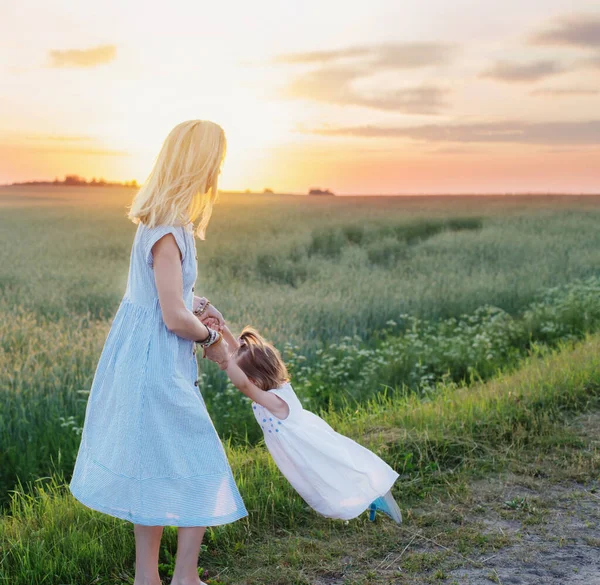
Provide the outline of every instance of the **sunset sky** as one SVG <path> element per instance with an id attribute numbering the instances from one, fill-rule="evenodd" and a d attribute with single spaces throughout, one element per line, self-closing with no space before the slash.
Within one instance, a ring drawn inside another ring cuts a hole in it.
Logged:
<path id="1" fill-rule="evenodd" d="M 222 125 L 228 137 L 228 155 L 221 180 L 222 189 L 235 190 L 271 188 L 279 192 L 305 192 L 312 186 L 347 194 L 541 192 L 600 192 L 600 4 L 585 0 L 349 0 L 172 1 L 165 3 L 134 1 L 0 0 L 0 183 L 61 177 L 68 173 L 116 180 L 145 179 L 164 138 L 173 125 L 190 118 L 210 119 Z"/>

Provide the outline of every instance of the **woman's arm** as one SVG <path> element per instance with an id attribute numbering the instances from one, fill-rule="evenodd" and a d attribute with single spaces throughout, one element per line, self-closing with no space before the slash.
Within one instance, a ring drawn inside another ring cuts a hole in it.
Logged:
<path id="1" fill-rule="evenodd" d="M 173 235 L 167 234 L 156 242 L 152 248 L 154 263 L 154 276 L 164 323 L 169 330 L 181 337 L 195 341 L 206 339 L 209 333 L 207 327 L 188 310 L 183 300 L 183 277 L 179 249 Z M 224 339 L 210 348 L 210 359 L 218 363 L 221 369 L 225 368 L 229 360 L 229 351 L 227 343 Z"/>
<path id="2" fill-rule="evenodd" d="M 154 263 L 154 276 L 164 323 L 169 330 L 184 338 L 194 340 L 202 340 L 208 337 L 208 328 L 194 317 L 193 313 L 187 309 L 183 300 L 183 277 L 179 249 L 173 235 L 167 234 L 156 242 L 152 248 Z"/>
<path id="3" fill-rule="evenodd" d="M 258 404 L 264 407 L 279 419 L 283 420 L 287 418 L 289 414 L 289 406 L 283 399 L 267 391 L 264 391 L 253 384 L 244 372 L 239 368 L 234 360 L 230 358 L 226 371 L 232 383 L 245 395 Z"/>

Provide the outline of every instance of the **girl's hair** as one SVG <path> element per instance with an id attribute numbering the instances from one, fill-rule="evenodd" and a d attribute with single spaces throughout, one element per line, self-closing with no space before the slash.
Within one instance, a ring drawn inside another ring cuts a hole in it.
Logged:
<path id="1" fill-rule="evenodd" d="M 268 342 L 252 327 L 245 327 L 239 338 L 240 346 L 235 355 L 238 367 L 263 390 L 275 389 L 289 380 L 288 372 L 279 352 L 273 345 Z"/>
<path id="2" fill-rule="evenodd" d="M 128 212 L 128 217 L 135 223 L 141 222 L 149 227 L 165 224 L 170 225 L 188 224 L 200 217 L 196 232 L 201 239 L 205 238 L 206 230 L 218 192 L 218 178 L 226 151 L 226 139 L 223 129 L 213 122 L 202 120 L 191 120 L 179 124 L 169 133 L 156 159 L 152 170 L 146 181 L 134 198 Z"/>

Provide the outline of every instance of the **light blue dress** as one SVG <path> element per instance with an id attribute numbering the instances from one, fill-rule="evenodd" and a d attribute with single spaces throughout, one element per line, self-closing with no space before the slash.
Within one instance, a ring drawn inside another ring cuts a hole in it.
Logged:
<path id="1" fill-rule="evenodd" d="M 191 223 L 186 226 L 160 226 L 149 228 L 139 223 L 132 248 L 126 292 L 115 315 L 96 370 L 86 408 L 82 437 L 70 485 L 71 494 L 89 508 L 142 525 L 182 526 L 212 526 L 226 524 L 246 516 L 247 512 L 236 485 L 223 447 L 208 413 L 198 386 L 198 368 L 193 341 L 180 337 L 168 329 L 163 322 L 153 271 L 152 247 L 157 240 L 169 233 L 175 237 L 182 256 L 183 292 L 185 304 L 191 311 L 197 274 L 196 245 Z"/>

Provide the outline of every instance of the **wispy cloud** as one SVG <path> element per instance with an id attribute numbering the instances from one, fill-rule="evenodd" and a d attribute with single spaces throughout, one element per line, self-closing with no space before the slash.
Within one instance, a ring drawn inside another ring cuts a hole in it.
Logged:
<path id="1" fill-rule="evenodd" d="M 366 126 L 348 127 L 327 127 L 308 130 L 312 133 L 331 136 L 350 136 L 376 138 L 403 138 L 432 143 L 508 143 L 558 145 L 600 145 L 600 119 L 578 122 L 565 122 L 561 121 L 533 123 L 514 121 L 503 121 L 488 123 L 454 124 L 435 124 L 407 127 Z"/>
<path id="2" fill-rule="evenodd" d="M 547 77 L 559 74 L 563 72 L 563 67 L 555 61 L 549 60 L 541 60 L 526 64 L 503 61 L 498 62 L 488 70 L 482 72 L 481 77 L 494 79 L 499 81 L 517 83 L 528 83 L 535 82 Z"/>
<path id="3" fill-rule="evenodd" d="M 439 155 L 471 155 L 477 153 L 474 149 L 466 147 L 457 146 L 451 146 L 447 147 L 443 147 L 433 150 L 429 150 L 430 154 Z"/>
<path id="4" fill-rule="evenodd" d="M 116 58 L 116 45 L 105 45 L 86 49 L 49 50 L 49 67 L 58 68 L 89 68 L 94 67 L 111 62 Z"/>
<path id="5" fill-rule="evenodd" d="M 390 43 L 367 46 L 353 46 L 340 49 L 332 50 L 292 53 L 280 55 L 274 59 L 274 63 L 287 64 L 303 64 L 317 63 L 324 64 L 346 60 L 359 60 L 378 70 L 385 68 L 400 69 L 405 69 L 444 64 L 450 62 L 457 50 L 455 45 L 440 43 Z"/>
<path id="6" fill-rule="evenodd" d="M 446 105 L 445 98 L 449 91 L 445 89 L 434 86 L 428 86 L 424 85 L 419 87 L 399 89 L 388 93 L 382 92 L 375 96 L 356 96 L 356 98 L 352 103 L 376 109 L 394 111 L 401 111 L 406 113 L 419 114 L 436 114 Z"/>
<path id="7" fill-rule="evenodd" d="M 580 14 L 573 16 L 567 16 L 560 19 L 556 20 L 552 26 L 533 35 L 530 42 L 537 45 L 565 45 L 586 48 L 596 48 L 600 47 L 600 14 Z"/>
<path id="8" fill-rule="evenodd" d="M 595 55 L 583 60 L 583 64 L 588 67 L 591 67 L 595 69 L 599 69 L 600 71 L 600 53 L 596 55 Z"/>
<path id="9" fill-rule="evenodd" d="M 564 97 L 571 96 L 591 96 L 600 94 L 600 90 L 591 88 L 581 88 L 576 87 L 572 88 L 542 88 L 531 91 L 529 95 L 536 96 Z"/>
<path id="10" fill-rule="evenodd" d="M 273 62 L 279 64 L 295 64 L 318 63 L 325 63 L 349 58 L 364 57 L 371 49 L 362 46 L 358 47 L 351 47 L 335 50 L 313 51 L 307 52 L 291 53 L 279 55 L 274 58 Z"/>
<path id="11" fill-rule="evenodd" d="M 435 43 L 406 43 L 348 47 L 344 49 L 287 54 L 278 56 L 274 62 L 282 64 L 319 64 L 318 68 L 300 75 L 289 84 L 282 92 L 284 97 L 305 99 L 340 105 L 353 105 L 388 111 L 396 111 L 414 114 L 436 114 L 445 106 L 444 98 L 449 91 L 428 83 L 410 87 L 401 87 L 393 90 L 379 88 L 371 94 L 359 91 L 354 86 L 355 81 L 368 78 L 380 72 L 421 68 L 448 63 L 455 51 L 455 46 Z"/>
<path id="12" fill-rule="evenodd" d="M 353 105 L 389 111 L 399 111 L 418 114 L 435 114 L 444 106 L 444 100 L 447 90 L 433 86 L 425 86 L 399 89 L 392 91 L 386 91 L 380 90 L 373 94 L 369 95 L 359 92 L 352 86 L 353 81 L 359 78 L 369 76 L 369 70 L 363 67 L 345 66 L 334 66 L 320 69 L 308 73 L 297 78 L 284 91 L 285 97 L 305 99 L 340 105 Z"/>

